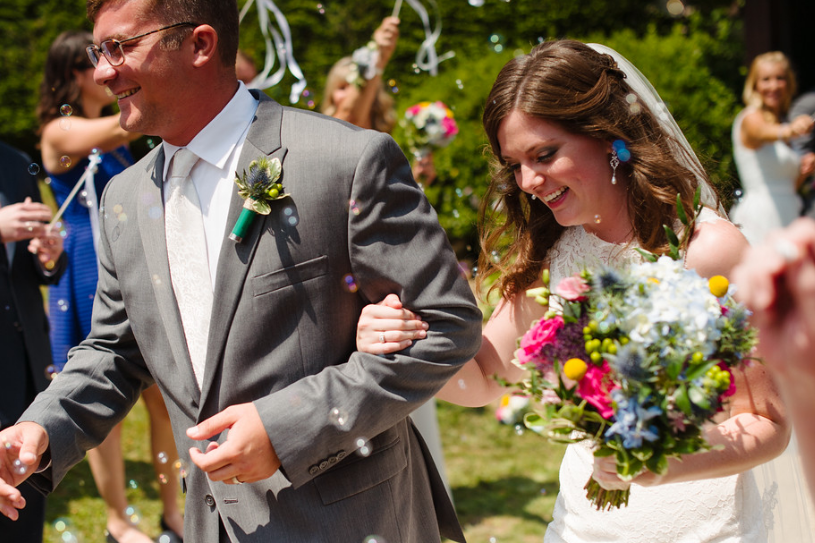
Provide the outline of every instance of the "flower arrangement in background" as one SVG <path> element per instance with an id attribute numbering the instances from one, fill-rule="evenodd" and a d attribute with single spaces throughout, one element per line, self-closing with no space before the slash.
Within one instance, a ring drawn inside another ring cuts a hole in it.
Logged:
<path id="1" fill-rule="evenodd" d="M 401 124 L 405 131 L 407 142 L 411 152 L 418 158 L 425 156 L 434 149 L 444 147 L 450 143 L 458 133 L 458 128 L 452 111 L 441 101 L 430 102 L 424 101 L 407 108 Z"/>
<path id="2" fill-rule="evenodd" d="M 748 363 L 757 335 L 747 322 L 749 312 L 732 298 L 735 288 L 721 275 L 707 280 L 667 255 L 620 269 L 606 266 L 582 271 L 561 281 L 550 293 L 548 286 L 548 272 L 544 272 L 544 286 L 526 292 L 543 306 L 553 302 L 544 318 L 535 322 L 520 340 L 514 363 L 530 372 L 527 381 L 513 385 L 532 398 L 533 413 L 526 414 L 524 423 L 556 442 L 567 443 L 590 440 L 596 457 L 614 456 L 618 475 L 628 482 L 646 469 L 661 475 L 667 471 L 669 458 L 711 449 L 703 434 L 703 425 L 713 420 L 735 388 L 732 372 Z M 591 477 L 586 486 L 587 496 L 599 510 L 627 504 L 630 490 L 605 490 Z"/>

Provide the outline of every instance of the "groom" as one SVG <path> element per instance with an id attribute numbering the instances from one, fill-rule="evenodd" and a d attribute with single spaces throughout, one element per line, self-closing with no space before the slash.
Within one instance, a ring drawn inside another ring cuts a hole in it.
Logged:
<path id="1" fill-rule="evenodd" d="M 464 540 L 455 513 L 425 447 L 407 415 L 433 395 L 479 347 L 481 316 L 434 214 L 410 175 L 408 162 L 390 137 L 279 104 L 238 84 L 234 69 L 238 40 L 238 15 L 235 0 L 88 0 L 95 44 L 89 48 L 96 80 L 118 96 L 123 128 L 161 137 L 164 143 L 109 184 L 100 204 L 100 271 L 91 334 L 71 355 L 64 371 L 23 415 L 18 424 L 0 434 L 0 510 L 12 519 L 24 504 L 14 486 L 26 479 L 46 493 L 127 414 L 142 390 L 155 381 L 165 398 L 181 457 L 187 460 L 185 538 L 192 542 L 359 541 L 372 534 L 391 542 Z M 381 357 L 354 352 L 356 323 L 363 305 L 395 291 L 430 324 L 428 338 L 395 356 Z M 271 202 L 271 214 L 257 217 L 239 244 L 228 238 L 243 205 L 233 181 L 261 156 L 280 159 L 285 197 Z M 194 153 L 189 172 L 181 171 L 179 147 Z M 27 470 L 23 475 L 13 468 L 18 457 Z"/>

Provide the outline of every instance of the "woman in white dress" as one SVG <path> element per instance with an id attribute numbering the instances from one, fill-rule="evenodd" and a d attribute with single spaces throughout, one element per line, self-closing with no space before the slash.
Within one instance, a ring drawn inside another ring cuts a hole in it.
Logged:
<path id="1" fill-rule="evenodd" d="M 697 224 L 684 262 L 704 276 L 728 275 L 748 244 L 738 230 L 722 217 L 701 165 L 655 92 L 634 67 L 608 49 L 563 39 L 538 45 L 530 54 L 511 60 L 500 73 L 485 104 L 484 124 L 497 165 L 484 202 L 481 278 L 500 272 L 496 285 L 503 297 L 485 328 L 481 350 L 437 396 L 468 407 L 484 405 L 506 391 L 491 377 L 496 374 L 511 382 L 521 380 L 523 372 L 511 364 L 517 340 L 545 310 L 525 295 L 525 289 L 540 285 L 541 270 L 549 268 L 553 282 L 592 261 L 616 263 L 640 258 L 634 247 L 662 254 L 669 248 L 662 224 L 678 225 L 675 207 L 677 193 L 688 210 L 696 187 L 703 187 L 703 200 L 709 207 Z M 778 455 L 786 445 L 790 433 L 778 395 L 763 366 L 756 364 L 737 374 L 737 392 L 718 421 L 706 429 L 707 440 L 720 448 L 670 462 L 667 474 L 659 478 L 647 472 L 633 480 L 628 508 L 604 512 L 593 510 L 582 489 L 590 474 L 609 489 L 623 485 L 607 462 L 595 460 L 582 443 L 568 447 L 560 473 L 561 489 L 545 542 L 763 542 L 766 536 L 761 517 L 761 503 L 749 469 Z M 370 352 L 386 353 L 402 347 L 427 327 L 391 295 L 383 304 L 367 307 L 359 324 L 358 346 Z M 500 263 L 483 257 L 507 243 Z M 620 156 L 618 140 L 625 143 L 626 156 Z"/>
<path id="2" fill-rule="evenodd" d="M 756 57 L 750 67 L 743 91 L 743 100 L 747 107 L 738 114 L 733 124 L 732 135 L 735 162 L 744 192 L 743 198 L 734 207 L 731 214 L 733 222 L 741 227 L 746 238 L 752 245 L 761 242 L 770 231 L 787 225 L 800 215 L 803 203 L 797 192 L 798 187 L 813 170 L 813 158 L 802 159 L 789 144 L 790 139 L 809 133 L 813 128 L 813 119 L 806 114 L 785 122 L 796 88 L 795 76 L 785 55 L 780 52 L 769 52 Z"/>
<path id="3" fill-rule="evenodd" d="M 743 101 L 747 107 L 738 114 L 733 124 L 732 137 L 736 163 L 745 195 L 734 207 L 731 214 L 734 223 L 739 225 L 751 245 L 762 243 L 771 231 L 787 226 L 799 216 L 803 203 L 796 190 L 813 170 L 813 156 L 802 158 L 789 144 L 790 139 L 809 133 L 813 128 L 813 118 L 804 114 L 786 122 L 791 101 L 796 92 L 796 77 L 786 56 L 780 52 L 769 52 L 756 57 L 751 64 L 743 91 Z M 806 543 L 815 542 L 815 509 L 807 493 L 796 439 L 794 435 L 782 456 L 753 470 L 764 502 L 763 516 L 768 532 L 768 543 L 784 543 L 792 541 Z"/>

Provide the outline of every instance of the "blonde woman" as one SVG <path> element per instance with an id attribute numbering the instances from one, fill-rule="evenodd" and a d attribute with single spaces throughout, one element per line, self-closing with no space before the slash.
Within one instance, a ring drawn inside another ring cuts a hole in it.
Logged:
<path id="1" fill-rule="evenodd" d="M 789 145 L 790 139 L 812 132 L 814 120 L 806 114 L 788 121 L 787 116 L 792 99 L 796 92 L 796 80 L 788 59 L 782 52 L 770 52 L 757 56 L 752 63 L 744 87 L 743 98 L 746 108 L 737 115 L 732 130 L 734 156 L 745 195 L 731 213 L 732 220 L 741 227 L 750 244 L 761 242 L 769 231 L 788 225 L 800 214 L 803 204 L 796 191 L 806 177 L 814 171 L 815 161 L 812 156 L 802 159 Z"/>

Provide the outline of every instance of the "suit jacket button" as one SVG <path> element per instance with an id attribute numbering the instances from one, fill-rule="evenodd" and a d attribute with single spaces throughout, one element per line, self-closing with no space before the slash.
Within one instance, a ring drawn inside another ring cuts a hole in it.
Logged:
<path id="1" fill-rule="evenodd" d="M 329 465 L 333 465 L 337 463 L 338 461 L 338 460 L 337 456 L 331 456 L 328 460 Z"/>
<path id="2" fill-rule="evenodd" d="M 206 495 L 205 498 L 205 503 L 210 507 L 216 506 L 215 505 L 215 500 L 212 495 Z"/>
<path id="3" fill-rule="evenodd" d="M 325 459 L 324 461 L 320 462 L 319 467 L 320 470 L 324 470 L 328 467 L 328 463 Z"/>
<path id="4" fill-rule="evenodd" d="M 314 465 L 309 468 L 309 474 L 312 475 L 316 475 L 320 470 L 318 466 Z"/>
<path id="5" fill-rule="evenodd" d="M 342 451 L 342 450 L 338 452 L 336 456 L 337 459 L 340 460 L 344 459 L 346 456 L 346 455 L 345 451 Z"/>

